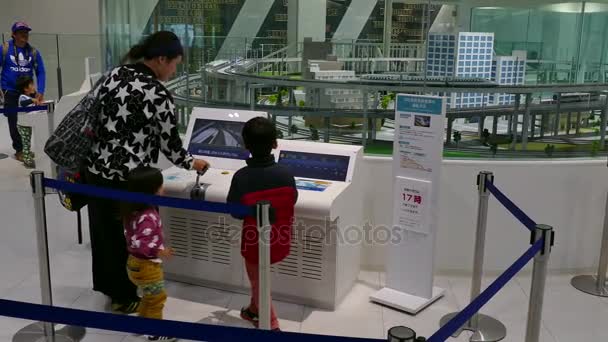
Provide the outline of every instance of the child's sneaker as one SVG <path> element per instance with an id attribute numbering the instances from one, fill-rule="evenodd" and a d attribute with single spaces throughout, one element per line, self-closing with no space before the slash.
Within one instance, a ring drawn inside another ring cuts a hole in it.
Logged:
<path id="1" fill-rule="evenodd" d="M 257 329 L 259 326 L 259 315 L 254 313 L 248 307 L 246 308 L 242 308 L 241 311 L 241 315 L 240 313 L 241 318 L 245 320 L 251 322 Z M 275 328 L 270 331 L 277 332 L 282 332 L 280 328 Z"/>
<path id="2" fill-rule="evenodd" d="M 163 342 L 172 341 L 176 341 L 177 339 L 172 337 L 160 336 L 146 336 L 146 340 L 149 341 L 165 341 Z"/>
<path id="3" fill-rule="evenodd" d="M 112 303 L 111 305 L 111 309 L 113 313 L 118 314 L 123 314 L 128 315 L 137 313 L 140 305 L 140 301 L 132 301 L 134 302 L 126 303 Z"/>
<path id="4" fill-rule="evenodd" d="M 250 307 L 245 307 L 241 309 L 241 313 L 240 314 L 241 318 L 252 323 L 255 327 L 258 327 L 259 318 L 257 314 L 253 313 L 249 308 Z"/>
<path id="5" fill-rule="evenodd" d="M 23 162 L 24 160 L 24 156 L 22 152 L 18 152 L 14 154 L 14 158 L 18 161 Z"/>

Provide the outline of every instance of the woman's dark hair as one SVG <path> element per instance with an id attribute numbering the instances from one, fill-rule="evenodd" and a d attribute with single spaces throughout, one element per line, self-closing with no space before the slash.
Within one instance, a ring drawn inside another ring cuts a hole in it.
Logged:
<path id="1" fill-rule="evenodd" d="M 275 125 L 268 119 L 261 117 L 257 117 L 248 121 L 244 126 L 242 133 L 245 146 L 251 153 L 252 157 L 264 157 L 270 154 L 277 137 L 277 131 Z"/>
<path id="2" fill-rule="evenodd" d="M 16 90 L 21 94 L 25 94 L 25 89 L 31 86 L 29 85 L 34 83 L 34 81 L 32 77 L 28 75 L 22 75 L 17 78 L 16 83 Z"/>
<path id="3" fill-rule="evenodd" d="M 121 64 L 124 64 L 130 61 L 134 62 L 142 59 L 149 60 L 158 57 L 165 57 L 171 60 L 183 55 L 184 52 L 183 47 L 178 37 L 173 32 L 167 31 L 159 31 L 145 38 L 139 43 L 133 46 L 127 54 L 122 59 Z"/>
<path id="4" fill-rule="evenodd" d="M 136 193 L 140 193 L 152 195 L 156 194 L 163 184 L 163 177 L 161 172 L 159 169 L 151 167 L 138 167 L 130 172 L 127 178 L 127 191 Z M 129 219 L 134 214 L 152 207 L 150 205 L 142 203 L 135 203 L 123 202 L 121 205 L 121 214 L 124 220 Z"/>

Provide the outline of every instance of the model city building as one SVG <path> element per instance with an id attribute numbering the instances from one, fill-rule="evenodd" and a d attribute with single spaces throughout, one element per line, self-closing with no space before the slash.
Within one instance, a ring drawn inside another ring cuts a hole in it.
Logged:
<path id="1" fill-rule="evenodd" d="M 362 90 L 352 89 L 318 89 L 314 90 L 308 89 L 306 93 L 306 104 L 315 104 L 318 108 L 357 109 L 363 109 L 364 101 Z M 310 60 L 307 67 L 309 77 L 316 80 L 331 81 L 339 81 L 358 80 L 355 71 L 347 70 L 343 70 L 344 63 L 333 60 Z M 331 124 L 333 128 L 356 128 L 362 126 L 362 119 L 356 118 L 331 118 Z M 307 126 L 321 127 L 323 123 L 321 118 L 306 117 L 305 122 Z M 328 56 L 331 59 L 335 58 Z"/>
<path id="2" fill-rule="evenodd" d="M 478 32 L 461 32 L 457 34 L 447 33 L 429 33 L 428 50 L 427 76 L 432 77 L 461 78 L 477 78 L 490 80 L 500 85 L 519 85 L 524 84 L 525 75 L 526 51 L 514 51 L 512 56 L 495 56 L 494 51 L 494 34 Z M 477 93 L 461 93 L 449 95 L 448 106 L 452 108 L 460 108 L 479 107 L 491 105 L 509 105 L 514 103 L 515 99 L 513 95 L 500 94 L 492 95 Z"/>
<path id="3" fill-rule="evenodd" d="M 494 59 L 492 69 L 492 80 L 501 85 L 524 85 L 527 55 L 526 51 L 513 51 L 512 56 L 496 56 Z M 515 102 L 515 94 L 490 94 L 489 104 L 494 105 L 509 105 Z"/>
<path id="4" fill-rule="evenodd" d="M 322 89 L 318 100 L 319 104 L 319 108 L 359 109 L 363 109 L 363 96 L 361 90 L 351 89 Z M 337 81 L 356 80 L 357 78 L 355 71 L 345 70 L 321 70 L 319 65 L 325 62 L 310 62 L 310 70 L 315 80 L 332 81 Z M 314 96 L 312 93 L 309 97 L 309 101 L 313 101 L 312 96 Z"/>

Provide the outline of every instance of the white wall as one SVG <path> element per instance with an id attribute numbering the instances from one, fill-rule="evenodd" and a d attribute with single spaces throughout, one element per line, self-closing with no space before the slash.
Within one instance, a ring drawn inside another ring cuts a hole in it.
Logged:
<path id="1" fill-rule="evenodd" d="M 229 32 L 226 40 L 219 51 L 218 58 L 230 58 L 234 55 L 235 51 L 243 52 L 247 42 L 251 43 L 260 30 L 274 3 L 274 0 L 246 0 L 239 13 Z"/>
<path id="2" fill-rule="evenodd" d="M 35 32 L 40 33 L 81 34 L 99 34 L 99 15 L 98 0 L 23 0 L 15 1 L 3 0 L 0 12 L 0 31 L 5 32 L 9 32 L 13 22 L 17 20 L 23 20 L 27 22 L 31 25 Z"/>
<path id="3" fill-rule="evenodd" d="M 368 21 L 376 5 L 377 2 L 365 0 L 353 0 L 347 10 L 347 11 L 335 32 L 332 39 L 334 41 L 348 41 L 357 40 Z"/>
<path id="4" fill-rule="evenodd" d="M 476 175 L 483 170 L 493 171 L 496 177 L 495 184 L 504 192 L 534 220 L 538 223 L 553 225 L 556 231 L 556 244 L 551 257 L 550 268 L 562 270 L 578 270 L 596 267 L 599 253 L 606 195 L 608 188 L 608 171 L 605 160 L 536 161 L 532 162 L 514 161 L 481 161 L 445 161 L 440 188 L 440 216 L 436 255 L 436 268 L 440 271 L 470 271 L 472 267 L 477 204 Z M 515 261 L 529 246 L 529 232 L 505 210 L 495 199 L 491 197 L 489 209 L 485 259 L 484 266 L 487 271 L 503 271 Z M 368 175 L 368 195 L 365 201 L 368 216 L 374 225 L 391 225 L 392 213 L 392 164 L 389 158 L 365 157 L 363 166 Z M 385 262 L 385 246 L 368 246 L 364 248 L 362 265 L 381 270 Z"/>
<path id="5" fill-rule="evenodd" d="M 99 5 L 98 0 L 23 0 L 15 1 L 1 0 L 0 11 L 0 32 L 10 32 L 11 27 L 14 22 L 20 20 L 26 21 L 33 29 L 30 41 L 40 52 L 44 59 L 47 72 L 47 90 L 45 95 L 49 99 L 56 99 L 58 95 L 57 68 L 60 59 L 62 69 L 63 85 L 63 95 L 71 93 L 79 89 L 84 77 L 84 57 L 97 57 L 96 65 L 100 66 L 100 32 Z M 59 61 L 58 59 L 56 35 L 59 34 Z M 10 39 L 10 34 L 5 34 L 5 39 Z"/>
<path id="6" fill-rule="evenodd" d="M 327 12 L 327 0 L 289 0 L 288 7 L 288 44 L 302 43 L 305 38 L 312 38 L 313 41 L 325 41 L 326 18 Z"/>

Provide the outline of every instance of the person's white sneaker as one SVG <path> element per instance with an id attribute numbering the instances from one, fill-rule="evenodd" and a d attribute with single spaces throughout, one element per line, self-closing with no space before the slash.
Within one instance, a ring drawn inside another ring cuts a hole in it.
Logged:
<path id="1" fill-rule="evenodd" d="M 160 341 L 167 342 L 176 341 L 176 338 L 163 336 L 146 336 L 147 341 Z"/>

